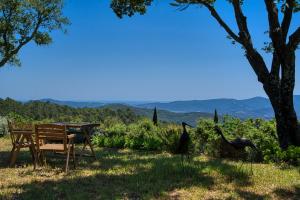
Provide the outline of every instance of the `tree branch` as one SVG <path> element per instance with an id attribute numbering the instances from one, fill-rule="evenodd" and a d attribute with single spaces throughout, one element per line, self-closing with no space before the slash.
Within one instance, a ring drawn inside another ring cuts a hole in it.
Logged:
<path id="1" fill-rule="evenodd" d="M 242 44 L 242 42 L 238 35 L 235 34 L 231 29 L 222 19 L 218 13 L 215 9 L 214 7 L 207 3 L 203 2 L 204 3 L 200 3 L 203 4 L 211 13 L 211 14 L 217 21 L 225 30 L 235 41 L 241 44 Z"/>
<path id="2" fill-rule="evenodd" d="M 245 48 L 253 48 L 251 37 L 247 24 L 247 20 L 243 13 L 240 5 L 240 1 L 238 0 L 233 0 L 232 2 L 234 9 L 235 16 L 238 28 L 239 28 L 239 35 L 242 41 Z"/>
<path id="3" fill-rule="evenodd" d="M 295 51 L 298 46 L 300 42 L 300 27 L 298 27 L 296 31 L 292 34 L 290 35 L 288 44 L 287 45 L 288 49 Z"/>
<path id="4" fill-rule="evenodd" d="M 243 13 L 241 8 L 240 1 L 241 0 L 232 0 L 232 3 L 234 8 L 235 16 L 238 28 L 239 28 L 239 35 L 243 45 L 246 50 L 246 56 L 248 60 L 256 74 L 258 78 L 258 81 L 264 84 L 268 83 L 269 79 L 269 72 L 267 67 L 262 56 L 254 49 L 252 42 L 250 33 L 248 27 L 246 18 Z"/>
<path id="5" fill-rule="evenodd" d="M 18 53 L 21 48 L 33 39 L 37 32 L 40 27 L 41 23 L 42 23 L 42 19 L 40 15 L 38 18 L 37 24 L 36 24 L 34 29 L 30 36 L 25 39 L 24 41 L 20 41 L 17 47 L 9 52 L 5 52 L 5 55 L 1 61 L 0 59 L 0 67 L 4 66 L 12 57 Z"/>
<path id="6" fill-rule="evenodd" d="M 285 49 L 286 46 L 285 43 L 283 39 L 282 31 L 281 27 L 279 23 L 278 14 L 278 10 L 276 5 L 273 0 L 264 0 L 267 10 L 268 14 L 269 28 L 269 34 L 273 44 L 273 46 L 275 50 L 281 61 L 285 60 L 284 59 Z M 286 23 L 288 22 L 287 15 L 286 17 Z"/>
<path id="7" fill-rule="evenodd" d="M 282 21 L 281 26 L 283 41 L 286 42 L 287 37 L 290 26 L 291 20 L 292 20 L 293 12 L 295 1 L 293 0 L 286 0 L 286 3 L 284 12 L 284 16 Z"/>

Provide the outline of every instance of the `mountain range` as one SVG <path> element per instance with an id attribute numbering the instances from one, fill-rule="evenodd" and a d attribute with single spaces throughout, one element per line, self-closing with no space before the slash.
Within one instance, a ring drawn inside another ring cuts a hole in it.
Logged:
<path id="1" fill-rule="evenodd" d="M 161 103 L 159 102 L 155 103 L 151 103 L 139 105 L 139 107 L 145 108 L 149 108 L 158 107 L 156 108 L 174 112 L 183 113 L 196 112 L 213 113 L 216 108 L 218 113 L 222 115 L 226 115 L 226 114 L 243 119 L 248 118 L 259 118 L 270 119 L 274 117 L 274 113 L 268 98 L 260 97 L 255 97 L 248 99 L 241 100 L 233 99 L 217 99 L 203 100 L 181 101 L 177 101 L 166 103 Z M 300 95 L 295 95 L 294 99 L 295 109 L 299 117 L 300 115 Z"/>
<path id="2" fill-rule="evenodd" d="M 90 107 L 88 108 L 105 107 L 103 106 L 116 107 L 125 106 L 129 108 L 134 110 L 137 114 L 146 115 L 151 115 L 148 109 L 152 109 L 155 107 L 161 111 L 161 117 L 166 116 L 170 119 L 171 113 L 176 113 L 176 119 L 179 115 L 179 120 L 181 117 L 188 118 L 195 118 L 201 116 L 211 116 L 216 108 L 220 115 L 226 115 L 226 114 L 243 119 L 250 118 L 258 118 L 271 119 L 274 117 L 274 113 L 268 98 L 260 97 L 256 97 L 248 99 L 241 100 L 233 99 L 227 99 L 223 98 L 217 99 L 201 100 L 179 101 L 167 102 L 161 103 L 163 102 L 142 103 L 136 102 L 129 104 L 125 102 L 120 102 L 116 104 L 116 102 L 88 102 L 66 101 L 62 101 L 50 99 L 42 99 L 41 101 L 45 102 L 49 102 L 61 105 L 65 105 L 77 108 Z M 300 95 L 295 95 L 294 97 L 295 109 L 299 117 L 300 115 Z"/>
<path id="3" fill-rule="evenodd" d="M 198 119 L 201 118 L 213 118 L 214 115 L 211 113 L 196 112 L 182 113 L 177 113 L 169 111 L 163 110 L 157 110 L 159 120 L 162 121 L 166 122 L 179 123 L 184 122 L 188 123 L 193 126 L 195 126 Z M 143 108 L 136 107 L 122 104 L 109 104 L 102 107 L 103 108 L 108 108 L 114 110 L 121 109 L 129 109 L 133 111 L 136 115 L 146 117 L 152 119 L 153 115 L 153 109 Z"/>

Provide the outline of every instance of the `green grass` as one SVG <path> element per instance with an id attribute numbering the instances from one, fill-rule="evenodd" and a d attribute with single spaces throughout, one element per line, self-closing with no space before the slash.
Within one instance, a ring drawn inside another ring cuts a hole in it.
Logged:
<path id="1" fill-rule="evenodd" d="M 166 153 L 105 149 L 97 148 L 97 162 L 90 158 L 84 158 L 78 162 L 77 170 L 71 169 L 68 175 L 62 173 L 63 161 L 52 156 L 46 167 L 39 167 L 35 172 L 31 163 L 30 156 L 27 151 L 23 151 L 18 159 L 18 164 L 16 168 L 7 168 L 7 161 L 11 147 L 9 138 L 0 138 L 0 199 L 300 199 L 300 169 L 293 167 L 279 167 L 269 164 L 253 164 L 254 176 L 249 173 L 250 165 L 246 164 L 239 170 L 240 163 L 226 160 L 209 158 L 205 156 L 194 156 L 191 161 L 181 166 L 180 157 Z"/>

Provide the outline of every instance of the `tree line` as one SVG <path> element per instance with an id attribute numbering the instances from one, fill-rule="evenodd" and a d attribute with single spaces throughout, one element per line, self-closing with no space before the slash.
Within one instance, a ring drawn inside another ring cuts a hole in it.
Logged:
<path id="1" fill-rule="evenodd" d="M 32 101 L 26 102 L 24 103 L 16 101 L 10 98 L 0 99 L 0 116 L 9 116 L 14 117 L 14 115 L 18 115 L 30 120 L 35 121 L 43 121 L 47 120 L 54 121 L 77 122 L 103 122 L 106 120 L 111 119 L 122 122 L 126 124 L 131 123 L 135 121 L 139 118 L 133 111 L 127 108 L 122 109 L 98 108 L 75 108 L 67 106 L 59 105 L 50 102 Z"/>

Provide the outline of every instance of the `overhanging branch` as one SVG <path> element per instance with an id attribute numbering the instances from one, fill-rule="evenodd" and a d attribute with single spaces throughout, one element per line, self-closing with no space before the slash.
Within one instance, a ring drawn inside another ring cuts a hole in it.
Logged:
<path id="1" fill-rule="evenodd" d="M 209 4 L 204 2 L 200 4 L 204 5 L 211 13 L 211 14 L 217 21 L 225 30 L 229 35 L 230 36 L 237 42 L 241 44 L 242 44 L 242 42 L 238 35 L 235 34 L 231 29 L 224 21 L 220 16 L 213 6 L 212 6 Z"/>
<path id="2" fill-rule="evenodd" d="M 290 35 L 288 45 L 287 44 L 288 48 L 289 49 L 295 51 L 298 46 L 300 42 L 300 27 L 298 27 L 294 33 Z"/>
<path id="3" fill-rule="evenodd" d="M 239 35 L 243 45 L 246 50 L 246 56 L 248 60 L 256 74 L 258 78 L 258 81 L 264 84 L 268 83 L 269 79 L 269 72 L 267 67 L 262 56 L 257 52 L 253 46 L 250 33 L 248 27 L 246 18 L 243 13 L 242 10 L 240 3 L 240 0 L 232 0 L 232 3 L 234 8 L 235 16 L 238 28 L 239 28 Z"/>

